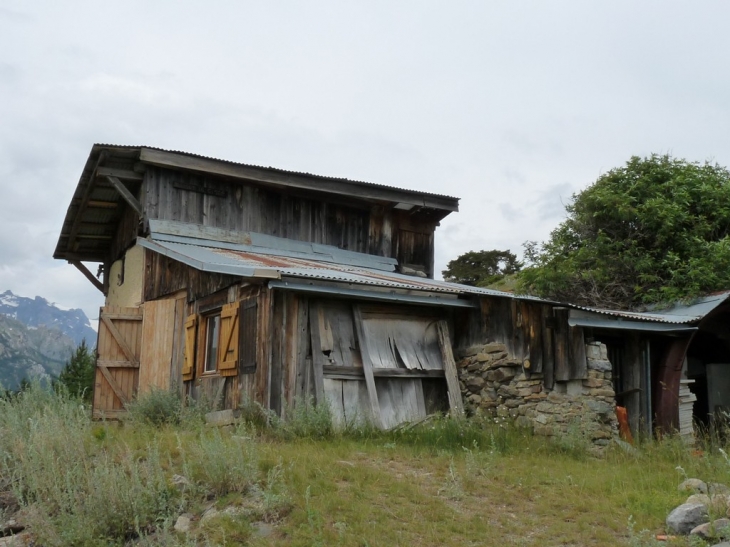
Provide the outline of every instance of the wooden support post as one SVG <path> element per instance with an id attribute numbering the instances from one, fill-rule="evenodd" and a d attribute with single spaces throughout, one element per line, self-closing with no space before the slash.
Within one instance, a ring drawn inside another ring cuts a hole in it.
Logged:
<path id="1" fill-rule="evenodd" d="M 321 307 L 316 303 L 310 304 L 310 316 L 309 316 L 312 341 L 312 355 L 313 375 L 315 387 L 315 398 L 317 404 L 324 403 L 324 387 L 323 368 L 325 364 L 325 357 L 321 350 L 321 331 L 320 327 L 321 313 Z"/>
<path id="2" fill-rule="evenodd" d="M 106 176 L 106 178 L 112 185 L 120 194 L 125 201 L 136 211 L 139 216 L 143 216 L 143 210 L 141 204 L 118 178 L 113 176 Z"/>
<path id="3" fill-rule="evenodd" d="M 450 410 L 452 416 L 460 417 L 464 415 L 464 410 L 455 361 L 453 355 L 447 323 L 445 320 L 440 320 L 437 325 L 439 342 L 440 346 L 446 379 Z"/>
<path id="4" fill-rule="evenodd" d="M 553 333 L 555 361 L 554 380 L 563 382 L 571 379 L 570 354 L 569 327 L 568 323 L 569 313 L 569 308 L 555 307 L 553 310 L 555 321 Z"/>
<path id="5" fill-rule="evenodd" d="M 367 341 L 365 336 L 361 309 L 358 305 L 354 305 L 353 308 L 355 327 L 363 365 L 363 371 L 369 398 L 372 420 L 374 425 L 379 428 L 383 429 L 384 425 L 381 417 L 380 408 L 373 372 L 373 365 L 367 347 Z"/>
<path id="6" fill-rule="evenodd" d="M 104 288 L 103 283 L 96 278 L 86 267 L 85 265 L 78 260 L 69 260 L 68 262 L 73 265 L 99 290 L 104 294 Z"/>

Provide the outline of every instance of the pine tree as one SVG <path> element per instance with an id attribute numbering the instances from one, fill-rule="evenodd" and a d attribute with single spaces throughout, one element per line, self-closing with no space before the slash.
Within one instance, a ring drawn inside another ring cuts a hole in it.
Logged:
<path id="1" fill-rule="evenodd" d="M 95 355 L 93 351 L 90 351 L 84 339 L 72 355 L 65 365 L 59 376 L 57 383 L 65 387 L 71 395 L 78 396 L 89 403 L 92 397 L 95 372 Z"/>

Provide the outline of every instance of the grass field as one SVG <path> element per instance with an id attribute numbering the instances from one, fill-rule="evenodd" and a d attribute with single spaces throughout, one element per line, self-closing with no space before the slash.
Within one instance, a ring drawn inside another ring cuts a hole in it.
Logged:
<path id="1" fill-rule="evenodd" d="M 361 428 L 335 433 L 325 412 L 297 412 L 287 424 L 275 420 L 267 426 L 260 415 L 245 424 L 223 430 L 204 426 L 197 413 L 179 414 L 170 400 L 156 406 L 158 414 L 143 410 L 124 423 L 92 423 L 77 401 L 34 389 L 18 398 L 0 402 L 0 511 L 17 513 L 40 545 L 341 545 L 346 546 L 439 545 L 596 545 L 654 545 L 653 535 L 662 532 L 667 512 L 687 498 L 676 489 L 686 475 L 730 484 L 730 467 L 716 445 L 697 452 L 675 439 L 645 443 L 629 453 L 615 445 L 600 459 L 590 458 L 580 437 L 552 442 L 488 422 L 439 419 L 404 431 L 382 433 Z M 191 532 L 179 534 L 171 528 L 182 512 L 192 516 Z M 700 545 L 681 538 L 668 544 Z M 175 486 L 174 475 L 184 476 L 188 480 Z"/>

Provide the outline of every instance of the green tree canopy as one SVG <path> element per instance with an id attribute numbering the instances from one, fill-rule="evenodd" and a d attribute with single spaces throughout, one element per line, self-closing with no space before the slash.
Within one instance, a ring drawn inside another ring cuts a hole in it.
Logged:
<path id="1" fill-rule="evenodd" d="M 520 290 L 549 298 L 595 306 L 630 308 L 649 303 L 666 302 L 692 297 L 707 292 L 730 288 L 730 171 L 718 165 L 694 163 L 664 155 L 653 155 L 646 158 L 632 157 L 625 166 L 614 169 L 599 177 L 593 185 L 575 195 L 566 207 L 568 218 L 552 232 L 548 241 L 542 244 L 526 243 L 526 256 L 530 265 L 520 273 Z"/>
<path id="2" fill-rule="evenodd" d="M 512 274 L 518 271 L 522 265 L 514 254 L 509 251 L 495 250 L 483 251 L 471 251 L 461 255 L 447 264 L 447 269 L 442 271 L 445 280 L 451 282 L 482 287 L 493 283 L 501 279 L 508 274 Z"/>
<path id="3" fill-rule="evenodd" d="M 80 344 L 65 365 L 58 378 L 57 383 L 65 387 L 71 395 L 80 397 L 86 401 L 90 402 L 92 396 L 95 371 L 95 354 L 87 346 L 84 339 Z"/>

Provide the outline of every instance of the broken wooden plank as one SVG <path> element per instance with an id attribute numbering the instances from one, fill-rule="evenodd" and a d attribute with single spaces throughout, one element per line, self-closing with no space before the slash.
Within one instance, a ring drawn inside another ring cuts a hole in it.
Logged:
<path id="1" fill-rule="evenodd" d="M 437 325 L 439 342 L 443 359 L 451 414 L 455 416 L 464 416 L 464 409 L 457 373 L 456 364 L 453 355 L 447 323 L 445 320 L 440 320 Z"/>
<path id="2" fill-rule="evenodd" d="M 353 305 L 353 313 L 356 333 L 358 338 L 358 343 L 360 348 L 364 374 L 370 403 L 371 417 L 374 425 L 382 429 L 384 426 L 381 416 L 380 407 L 373 372 L 373 366 L 368 349 L 368 341 L 365 336 L 362 316 L 362 312 L 359 305 Z"/>

